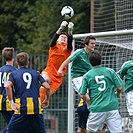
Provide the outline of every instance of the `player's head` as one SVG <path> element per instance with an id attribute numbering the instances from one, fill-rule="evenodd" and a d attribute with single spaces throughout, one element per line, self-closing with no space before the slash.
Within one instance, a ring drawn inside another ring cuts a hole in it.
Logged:
<path id="1" fill-rule="evenodd" d="M 5 47 L 2 51 L 2 55 L 6 61 L 12 61 L 14 58 L 14 48 L 12 47 Z"/>
<path id="2" fill-rule="evenodd" d="M 23 52 L 22 52 L 16 55 L 16 61 L 17 65 L 21 67 L 22 66 L 23 66 L 27 67 L 29 63 L 29 55 L 27 53 Z"/>
<path id="3" fill-rule="evenodd" d="M 101 58 L 102 58 L 100 53 L 98 52 L 100 51 L 95 50 L 91 52 L 89 57 L 89 61 L 93 67 L 100 65 L 101 65 Z"/>
<path id="4" fill-rule="evenodd" d="M 96 40 L 94 36 L 90 35 L 90 36 L 85 37 L 84 41 L 83 39 L 83 44 L 85 48 L 88 52 L 93 51 L 95 47 Z"/>
<path id="5" fill-rule="evenodd" d="M 59 36 L 58 40 L 57 40 L 60 45 L 67 45 L 67 41 L 68 37 L 66 33 L 64 32 L 62 32 Z"/>

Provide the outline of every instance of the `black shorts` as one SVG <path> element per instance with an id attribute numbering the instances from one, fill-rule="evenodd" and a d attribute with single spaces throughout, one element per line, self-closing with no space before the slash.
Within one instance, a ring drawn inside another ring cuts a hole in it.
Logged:
<path id="1" fill-rule="evenodd" d="M 78 115 L 78 124 L 80 125 L 77 125 L 81 128 L 82 128 L 86 129 L 86 125 L 89 113 L 89 109 L 88 111 L 87 106 L 84 102 L 83 106 L 79 106 L 77 109 Z"/>
<path id="2" fill-rule="evenodd" d="M 46 133 L 44 125 L 44 119 L 42 114 L 35 114 L 31 115 L 21 114 L 13 114 L 11 119 L 7 127 L 7 133 L 29 133 L 29 129 L 31 129 L 31 133 L 32 133 L 33 130 L 34 132 L 35 133 Z"/>

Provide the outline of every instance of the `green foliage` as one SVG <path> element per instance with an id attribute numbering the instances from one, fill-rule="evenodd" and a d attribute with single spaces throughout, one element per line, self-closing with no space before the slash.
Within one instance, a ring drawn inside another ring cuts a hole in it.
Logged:
<path id="1" fill-rule="evenodd" d="M 11 46 L 13 47 L 19 52 L 23 51 L 34 54 L 42 53 L 47 54 L 48 52 L 49 47 L 49 43 L 53 35 L 56 31 L 60 25 L 60 24 L 63 19 L 60 13 L 61 10 L 63 6 L 69 5 L 73 8 L 75 13 L 73 17 L 69 20 L 71 21 L 75 24 L 74 29 L 74 34 L 89 32 L 90 28 L 90 0 L 78 0 L 80 1 L 74 0 L 55 0 L 57 1 L 49 0 L 35 0 L 37 1 L 29 0 L 1 0 L 0 3 L 0 44 L 2 44 L 2 48 L 6 46 Z"/>

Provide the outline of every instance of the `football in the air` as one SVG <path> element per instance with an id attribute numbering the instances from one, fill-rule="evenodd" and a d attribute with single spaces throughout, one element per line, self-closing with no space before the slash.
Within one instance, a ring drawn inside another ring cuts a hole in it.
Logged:
<path id="1" fill-rule="evenodd" d="M 64 6 L 61 11 L 61 15 L 66 19 L 70 19 L 74 14 L 74 11 L 72 7 L 68 6 Z"/>

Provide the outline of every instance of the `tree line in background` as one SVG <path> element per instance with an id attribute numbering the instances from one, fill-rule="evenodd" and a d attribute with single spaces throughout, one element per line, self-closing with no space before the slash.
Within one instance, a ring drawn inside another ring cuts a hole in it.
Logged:
<path id="1" fill-rule="evenodd" d="M 50 41 L 53 35 L 56 31 L 60 24 L 63 20 L 63 18 L 60 13 L 62 8 L 63 7 L 67 5 L 71 6 L 74 10 L 74 16 L 68 21 L 72 21 L 75 24 L 74 29 L 74 34 L 78 34 L 91 32 L 90 31 L 90 0 L 58 0 L 52 1 L 54 0 L 4 0 L 0 0 L 0 48 L 2 51 L 3 47 L 10 46 L 14 47 L 16 51 L 20 52 L 23 51 L 27 52 L 30 54 L 48 54 L 49 44 Z"/>

